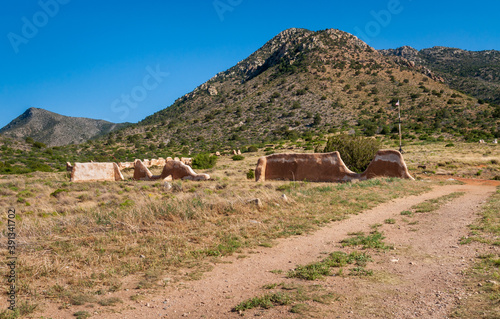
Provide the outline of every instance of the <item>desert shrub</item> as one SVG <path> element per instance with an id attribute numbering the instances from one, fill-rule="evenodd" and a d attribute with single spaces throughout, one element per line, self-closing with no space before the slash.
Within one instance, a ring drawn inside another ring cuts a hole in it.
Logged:
<path id="1" fill-rule="evenodd" d="M 41 142 L 34 142 L 33 145 L 35 148 L 39 148 L 39 149 L 47 147 L 45 146 L 47 145 Z"/>
<path id="2" fill-rule="evenodd" d="M 258 150 L 258 148 L 257 147 L 252 145 L 253 146 L 249 146 L 247 150 L 247 152 L 257 152 Z"/>
<path id="3" fill-rule="evenodd" d="M 239 161 L 244 159 L 245 158 L 241 155 L 236 155 L 232 156 L 232 159 L 235 161 Z"/>
<path id="4" fill-rule="evenodd" d="M 66 189 L 56 189 L 55 191 L 50 194 L 50 196 L 52 196 L 58 198 L 59 194 L 66 192 L 70 192 Z"/>
<path id="5" fill-rule="evenodd" d="M 215 165 L 217 160 L 217 156 L 208 154 L 209 153 L 200 153 L 193 157 L 192 162 L 192 167 L 196 169 L 204 169 L 213 168 Z"/>
<path id="6" fill-rule="evenodd" d="M 51 167 L 48 165 L 39 161 L 35 161 L 31 160 L 32 161 L 27 161 L 26 166 L 32 171 L 51 172 L 53 171 Z"/>
<path id="7" fill-rule="evenodd" d="M 342 159 L 349 169 L 359 173 L 365 171 L 370 162 L 374 159 L 375 155 L 380 148 L 380 142 L 374 139 L 360 136 L 341 134 L 329 138 L 323 152 L 329 152 L 338 151 Z"/>
<path id="8" fill-rule="evenodd" d="M 247 179 L 254 179 L 255 177 L 255 173 L 253 169 L 249 169 L 249 170 L 246 174 Z"/>

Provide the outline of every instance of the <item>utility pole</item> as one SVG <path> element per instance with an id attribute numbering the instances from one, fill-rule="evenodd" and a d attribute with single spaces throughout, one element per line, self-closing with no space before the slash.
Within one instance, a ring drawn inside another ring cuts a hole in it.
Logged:
<path id="1" fill-rule="evenodd" d="M 396 104 L 397 107 L 398 105 L 398 110 L 399 128 L 399 152 L 402 153 L 403 153 L 402 146 L 402 140 L 401 125 L 402 121 L 401 120 L 400 103 L 399 99 Z"/>

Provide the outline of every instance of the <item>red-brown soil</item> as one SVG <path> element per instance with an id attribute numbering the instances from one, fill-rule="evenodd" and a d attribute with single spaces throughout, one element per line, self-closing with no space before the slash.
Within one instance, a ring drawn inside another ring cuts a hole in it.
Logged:
<path id="1" fill-rule="evenodd" d="M 272 248 L 261 247 L 243 253 L 248 258 L 227 257 L 222 259 L 223 263 L 215 264 L 213 270 L 204 274 L 201 280 L 175 283 L 139 301 L 132 301 L 129 297 L 137 292 L 132 289 L 112 295 L 119 297 L 125 302 L 112 313 L 105 307 L 95 306 L 95 308 L 73 307 L 69 310 L 59 310 L 55 307 L 46 308 L 45 318 L 70 318 L 75 311 L 86 310 L 97 318 L 237 318 L 241 315 L 231 310 L 241 301 L 264 294 L 263 285 L 282 282 L 298 285 L 321 284 L 321 289 L 339 296 L 328 304 L 304 302 L 311 305 L 310 310 L 300 314 L 290 313 L 290 306 L 278 306 L 267 310 L 253 309 L 245 312 L 245 317 L 260 316 L 266 318 L 298 318 L 308 316 L 319 318 L 447 318 L 451 309 L 468 296 L 463 283 L 463 271 L 472 265 L 476 253 L 475 244 L 459 245 L 460 237 L 469 235 L 468 225 L 474 222 L 481 207 L 500 183 L 492 181 L 466 180 L 464 185 L 453 185 L 437 186 L 430 192 L 420 195 L 397 199 L 345 220 L 334 222 L 311 234 L 278 240 Z M 386 238 L 385 242 L 394 245 L 394 250 L 369 252 L 374 260 L 365 267 L 373 271 L 375 275 L 367 277 L 335 276 L 313 282 L 286 278 L 286 272 L 295 267 L 320 260 L 327 253 L 344 249 L 338 243 L 350 233 L 362 231 L 368 233 L 374 224 L 383 224 L 379 228 Z M 453 192 L 465 192 L 465 194 L 446 203 L 435 212 L 416 214 L 412 218 L 399 214 L 414 205 Z M 385 219 L 395 219 L 395 224 L 384 224 Z M 283 270 L 282 275 L 270 272 L 277 269 Z"/>

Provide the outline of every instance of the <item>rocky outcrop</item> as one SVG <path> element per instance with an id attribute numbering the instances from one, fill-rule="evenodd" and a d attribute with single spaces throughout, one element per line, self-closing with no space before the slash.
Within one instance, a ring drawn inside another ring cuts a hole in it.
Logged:
<path id="1" fill-rule="evenodd" d="M 444 83 L 446 79 L 436 74 L 426 67 L 421 65 L 423 61 L 418 55 L 419 51 L 416 50 L 410 47 L 405 46 L 397 49 L 383 50 L 379 51 L 383 54 L 389 56 L 394 56 L 395 63 L 399 65 L 419 72 L 435 81 Z"/>
<path id="2" fill-rule="evenodd" d="M 305 180 L 315 182 L 346 182 L 354 180 L 364 180 L 376 177 L 393 177 L 413 179 L 409 173 L 401 153 L 393 150 L 381 150 L 376 155 L 374 159 L 370 164 L 365 172 L 358 174 L 348 169 L 341 158 L 339 152 L 307 154 L 275 154 L 259 158 L 255 172 L 256 181 L 275 180 L 287 180 L 300 181 Z"/>
<path id="3" fill-rule="evenodd" d="M 421 59 L 418 57 L 419 51 L 409 46 L 402 46 L 402 47 L 394 49 L 379 50 L 379 52 L 383 54 L 384 55 L 391 56 L 395 56 L 402 57 L 408 60 L 417 62 L 421 62 Z"/>
<path id="4" fill-rule="evenodd" d="M 397 49 L 379 50 L 381 54 L 388 56 L 398 57 L 415 63 L 418 70 L 422 73 L 437 81 L 443 82 L 444 81 L 452 88 L 469 94 L 477 98 L 492 101 L 498 105 L 500 102 L 500 96 L 498 92 L 500 85 L 500 69 L 498 66 L 500 62 L 500 51 L 493 50 L 477 51 L 471 51 L 453 48 L 439 46 L 423 49 L 419 51 L 406 45 Z"/>
<path id="5" fill-rule="evenodd" d="M 216 88 L 212 86 L 208 87 L 208 93 L 212 96 L 218 95 L 218 92 Z"/>

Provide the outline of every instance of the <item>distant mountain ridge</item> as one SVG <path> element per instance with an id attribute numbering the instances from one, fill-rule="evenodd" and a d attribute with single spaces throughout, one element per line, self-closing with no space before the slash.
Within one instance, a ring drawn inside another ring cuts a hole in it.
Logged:
<path id="1" fill-rule="evenodd" d="M 450 88 L 448 73 L 458 73 L 457 69 L 450 65 L 451 72 L 438 72 L 426 59 L 431 60 L 443 69 L 449 59 L 459 59 L 464 79 L 469 79 L 467 64 L 460 57 L 468 55 L 457 49 L 441 48 L 429 49 L 443 61 L 438 63 L 437 57 L 427 58 L 422 52 L 409 47 L 389 51 L 377 51 L 352 34 L 333 29 L 314 31 L 293 28 L 283 31 L 271 39 L 247 58 L 228 69 L 219 73 L 170 105 L 139 122 L 116 130 L 123 125 L 94 120 L 70 118 L 39 109 L 31 109 L 0 131 L 0 164 L 6 172 L 12 172 L 48 169 L 65 170 L 66 162 L 126 162 L 148 158 L 192 156 L 206 152 L 232 153 L 232 150 L 263 149 L 267 152 L 273 152 L 289 141 L 290 148 L 307 150 L 321 150 L 328 136 L 342 132 L 379 138 L 389 147 L 399 145 L 399 115 L 401 111 L 403 143 L 425 143 L 439 141 L 491 141 L 500 138 L 500 107 Z M 491 74 L 492 84 L 495 80 L 497 52 L 493 50 L 489 55 L 483 52 L 486 59 L 482 69 Z M 46 150 L 35 143 L 13 141 L 9 136 L 20 138 L 29 136 L 50 146 L 73 142 L 78 144 Z M 471 64 L 476 68 L 482 63 L 472 52 Z M 486 81 L 490 78 L 485 74 L 482 78 Z M 49 165 L 40 168 L 39 163 Z M 99 134 L 104 135 L 88 141 Z"/>
<path id="2" fill-rule="evenodd" d="M 454 48 L 437 46 L 432 48 L 423 49 L 419 51 L 409 46 L 404 46 L 396 49 L 380 50 L 381 53 L 387 56 L 396 56 L 404 58 L 415 63 L 416 65 L 423 66 L 431 70 L 437 75 L 444 78 L 446 83 L 452 88 L 463 92 L 482 100 L 494 103 L 500 106 L 500 51 L 495 50 L 475 51 L 470 51 Z"/>
<path id="3" fill-rule="evenodd" d="M 461 92 L 481 91 L 483 85 L 485 94 L 493 100 L 500 90 L 496 90 L 498 51 L 471 52 L 457 49 L 438 47 L 419 51 L 409 47 L 377 51 L 355 36 L 340 30 L 331 29 L 316 31 L 294 28 L 279 33 L 248 57 L 230 68 L 219 73 L 187 94 L 179 98 L 171 105 L 147 117 L 138 123 L 116 130 L 122 126 L 103 121 L 84 119 L 95 122 L 89 127 L 68 120 L 62 126 L 52 113 L 37 109 L 31 109 L 0 131 L 7 136 L 30 137 L 50 145 L 78 144 L 101 134 L 107 135 L 76 147 L 70 146 L 67 153 L 81 154 L 92 151 L 91 156 L 109 160 L 132 160 L 136 158 L 152 158 L 237 148 L 251 145 L 303 138 L 309 150 L 316 147 L 310 136 L 321 136 L 342 131 L 371 136 L 376 135 L 398 139 L 397 110 L 396 103 L 400 102 L 404 126 L 403 140 L 443 140 L 455 138 L 470 141 L 486 140 L 500 137 L 500 107 L 476 99 L 477 94 Z M 460 81 L 470 83 L 469 91 L 463 89 L 455 90 Z M 455 87 L 450 79 L 458 79 Z"/>
<path id="4" fill-rule="evenodd" d="M 116 124 L 107 121 L 85 118 L 65 116 L 39 108 L 30 108 L 21 115 L 0 130 L 0 134 L 17 139 L 23 139 L 30 137 L 49 146 L 60 146 L 83 143 L 91 139 L 105 134 L 128 125 L 127 123 Z"/>
<path id="5" fill-rule="evenodd" d="M 371 136 L 382 133 L 388 136 L 396 129 L 394 107 L 398 100 L 404 105 L 405 129 L 423 137 L 444 138 L 451 135 L 462 136 L 467 140 L 486 139 L 500 133 L 496 121 L 499 113 L 493 106 L 456 91 L 450 87 L 444 76 L 425 64 L 410 61 L 419 56 L 419 52 L 407 46 L 408 54 L 394 54 L 390 52 L 377 51 L 352 34 L 333 29 L 315 31 L 293 28 L 281 32 L 248 57 L 227 70 L 217 74 L 191 92 L 176 100 L 174 104 L 111 136 L 110 140 L 135 142 L 126 151 L 138 151 L 148 155 L 160 145 L 158 152 L 182 146 L 182 150 L 198 151 L 208 147 L 212 150 L 241 145 L 286 139 L 294 139 L 304 134 L 322 134 L 343 130 Z"/>

